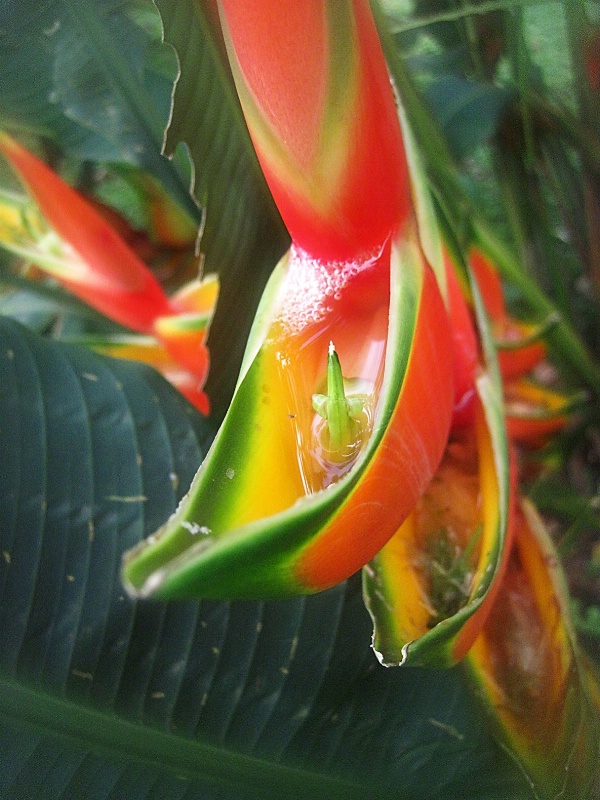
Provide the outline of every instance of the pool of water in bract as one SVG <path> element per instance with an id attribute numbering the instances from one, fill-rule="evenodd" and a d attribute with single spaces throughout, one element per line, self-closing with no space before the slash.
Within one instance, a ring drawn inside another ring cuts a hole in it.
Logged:
<path id="1" fill-rule="evenodd" d="M 294 441 L 289 456 L 295 459 L 304 494 L 311 494 L 335 483 L 352 468 L 363 451 L 373 427 L 384 371 L 389 314 L 390 247 L 386 245 L 358 261 L 343 263 L 319 263 L 298 249 L 291 249 L 281 308 L 265 344 L 276 364 L 272 374 L 285 401 L 285 413 L 292 422 Z M 332 450 L 329 443 L 328 423 L 312 409 L 312 395 L 326 392 L 327 355 L 330 343 L 334 344 L 340 360 L 347 396 L 360 396 L 362 410 L 352 425 L 353 437 L 344 448 Z"/>

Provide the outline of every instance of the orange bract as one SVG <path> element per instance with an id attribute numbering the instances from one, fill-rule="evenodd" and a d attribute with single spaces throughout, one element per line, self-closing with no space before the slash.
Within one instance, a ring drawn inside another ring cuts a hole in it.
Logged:
<path id="1" fill-rule="evenodd" d="M 307 546 L 299 559 L 295 572 L 301 582 L 309 586 L 321 587 L 333 585 L 353 573 L 373 557 L 393 534 L 401 520 L 407 516 L 425 487 L 424 478 L 433 474 L 441 457 L 450 422 L 451 408 L 447 398 L 452 386 L 452 359 L 451 340 L 443 334 L 448 325 L 448 318 L 432 272 L 428 267 L 425 271 L 417 324 L 412 344 L 406 380 L 389 425 L 389 433 L 384 439 L 376 457 L 359 484 L 327 527 L 326 534 Z"/>
<path id="2" fill-rule="evenodd" d="M 467 665 L 505 741 L 505 745 L 533 778 L 555 797 L 555 792 L 574 797 L 587 796 L 585 786 L 597 760 L 597 713 L 587 689 L 588 680 L 577 660 L 573 635 L 569 626 L 566 588 L 563 584 L 558 559 L 541 520 L 530 503 L 522 499 L 516 513 L 514 544 L 501 590 L 483 630 L 470 651 Z"/>

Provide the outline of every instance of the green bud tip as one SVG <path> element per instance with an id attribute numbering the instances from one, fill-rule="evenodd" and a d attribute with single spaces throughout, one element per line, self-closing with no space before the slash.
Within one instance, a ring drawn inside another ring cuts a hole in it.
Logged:
<path id="1" fill-rule="evenodd" d="M 328 353 L 327 370 L 327 395 L 315 394 L 312 399 L 314 410 L 328 422 L 329 434 L 329 446 L 332 451 L 341 453 L 356 441 L 357 420 L 363 409 L 363 400 L 356 396 L 346 397 L 343 377 L 340 362 L 334 344 L 330 342 Z"/>

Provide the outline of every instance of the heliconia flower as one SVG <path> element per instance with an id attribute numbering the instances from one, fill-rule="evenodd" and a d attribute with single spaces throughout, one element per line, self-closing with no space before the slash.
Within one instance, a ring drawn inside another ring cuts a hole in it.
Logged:
<path id="1" fill-rule="evenodd" d="M 125 242 L 98 208 L 68 185 L 43 162 L 7 135 L 0 132 L 0 150 L 21 178 L 33 201 L 4 198 L 0 205 L 0 244 L 29 259 L 76 295 L 110 318 L 138 332 L 158 339 L 169 355 L 167 361 L 158 344 L 140 346 L 138 353 L 147 363 L 154 363 L 202 411 L 208 410 L 208 400 L 202 389 L 208 371 L 209 359 L 206 340 L 218 294 L 219 284 L 216 275 L 189 282 L 169 299 L 149 269 Z"/>
<path id="2" fill-rule="evenodd" d="M 124 557 L 123 582 L 133 595 L 171 597 L 275 597 L 321 590 L 342 581 L 370 560 L 406 518 L 437 468 L 448 436 L 453 402 L 453 355 L 447 314 L 434 274 L 425 261 L 410 214 L 411 200 L 403 142 L 391 87 L 367 0 L 309 0 L 303 3 L 263 0 L 241 4 L 222 1 L 225 35 L 241 100 L 263 169 L 294 243 L 272 276 L 259 307 L 232 402 L 215 442 L 175 515 L 156 534 Z"/>
<path id="3" fill-rule="evenodd" d="M 533 449 L 543 447 L 551 437 L 564 428 L 573 413 L 585 398 L 580 393 L 569 395 L 546 387 L 525 376 L 539 365 L 546 356 L 545 336 L 555 320 L 551 318 L 539 325 L 517 321 L 507 315 L 500 279 L 490 260 L 477 250 L 472 248 L 470 255 L 470 263 L 478 282 L 486 309 L 490 316 L 495 345 L 503 383 L 506 428 L 510 439 L 518 445 Z"/>
<path id="4" fill-rule="evenodd" d="M 383 545 L 409 513 L 438 466 L 449 430 L 452 402 L 452 349 L 447 333 L 448 319 L 433 274 L 424 262 L 414 234 L 407 233 L 364 264 L 339 264 L 335 275 L 294 247 L 275 271 L 266 290 L 250 339 L 239 382 L 227 415 L 211 449 L 178 511 L 159 532 L 125 556 L 123 575 L 128 590 L 141 596 L 270 597 L 317 591 L 338 583 L 364 565 Z M 380 289 L 372 295 L 364 290 L 370 283 Z"/>
<path id="5" fill-rule="evenodd" d="M 527 378 L 522 378 L 504 383 L 504 401 L 507 432 L 513 442 L 532 449 L 544 446 L 551 437 L 563 429 L 576 410 L 587 398 L 586 394 L 578 393 L 569 395 L 548 388 Z"/>
<path id="6" fill-rule="evenodd" d="M 75 190 L 69 186 L 42 161 L 5 133 L 0 131 L 0 150 L 23 182 L 47 226 L 43 234 L 37 237 L 33 236 L 26 247 L 23 243 L 3 240 L 0 244 L 29 258 L 76 295 L 112 319 L 141 333 L 149 333 L 156 318 L 173 312 L 168 298 L 150 271 L 98 212 Z"/>
<path id="7" fill-rule="evenodd" d="M 559 797 L 591 797 L 593 776 L 597 775 L 600 735 L 600 718 L 597 693 L 578 653 L 569 617 L 568 590 L 564 584 L 558 557 L 539 517 L 531 503 L 522 499 L 516 512 L 514 544 L 502 585 L 487 621 L 465 660 L 465 667 L 474 683 L 476 691 L 488 709 L 502 746 L 521 766 L 530 779 L 534 795 L 544 800 Z"/>

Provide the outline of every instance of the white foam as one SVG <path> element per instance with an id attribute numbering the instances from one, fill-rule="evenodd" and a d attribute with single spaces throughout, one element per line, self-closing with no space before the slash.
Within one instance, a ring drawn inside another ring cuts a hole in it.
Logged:
<path id="1" fill-rule="evenodd" d="M 354 260 L 342 261 L 322 261 L 314 258 L 297 246 L 293 245 L 290 252 L 284 297 L 280 314 L 281 321 L 289 333 L 297 333 L 307 325 L 318 323 L 332 310 L 331 301 L 340 299 L 343 291 L 353 277 L 375 264 L 381 255 L 381 247 Z"/>

